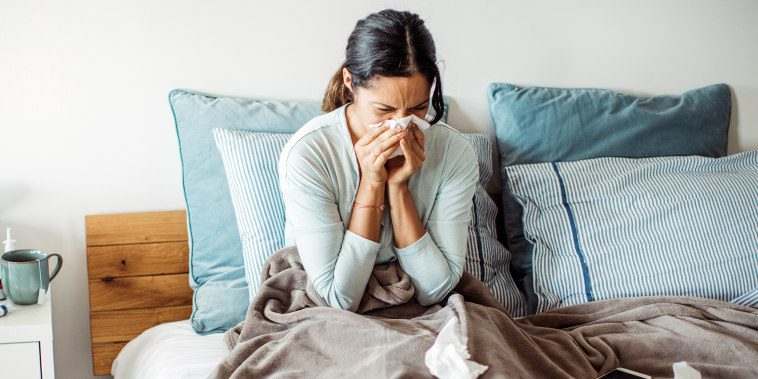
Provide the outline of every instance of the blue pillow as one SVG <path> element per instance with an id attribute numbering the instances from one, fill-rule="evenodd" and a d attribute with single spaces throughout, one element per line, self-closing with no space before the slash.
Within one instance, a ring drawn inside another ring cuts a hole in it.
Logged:
<path id="1" fill-rule="evenodd" d="M 532 286 L 532 247 L 524 238 L 521 223 L 522 209 L 508 191 L 506 167 L 517 164 L 571 161 L 603 157 L 620 157 L 637 158 L 659 156 L 694 155 L 721 157 L 726 155 L 731 106 L 731 92 L 727 85 L 719 84 L 689 91 L 679 96 L 658 96 L 647 98 L 632 96 L 601 89 L 569 89 L 538 87 L 522 87 L 501 83 L 492 83 L 488 89 L 488 98 L 497 140 L 501 179 L 506 248 L 511 252 L 513 261 L 511 269 L 515 280 L 527 296 L 529 313 L 536 311 L 536 300 Z"/>
<path id="2" fill-rule="evenodd" d="M 534 246 L 534 279 L 539 311 L 596 300 L 642 296 L 692 296 L 731 301 L 758 287 L 758 150 L 721 158 L 709 158 L 698 156 L 631 159 L 623 158 L 603 158 L 570 162 L 507 166 L 509 189 L 524 208 L 524 235 Z"/>
<path id="3" fill-rule="evenodd" d="M 195 289 L 191 322 L 195 331 L 201 334 L 225 331 L 243 320 L 249 304 L 249 291 L 244 279 L 244 268 L 241 244 L 229 191 L 220 155 L 214 143 L 212 129 L 217 128 L 266 132 L 292 133 L 312 118 L 320 114 L 320 105 L 316 103 L 261 101 L 241 98 L 209 96 L 182 90 L 174 90 L 168 96 L 174 115 L 180 151 L 183 176 L 183 183 L 187 212 L 190 250 L 190 286 Z"/>
<path id="4" fill-rule="evenodd" d="M 502 83 L 494 83 L 489 86 L 490 111 L 495 124 L 501 163 L 505 166 L 517 164 L 569 161 L 602 157 L 638 157 L 694 155 L 721 157 L 727 154 L 727 134 L 731 111 L 731 93 L 727 84 L 718 84 L 686 92 L 677 97 L 661 96 L 642 98 L 601 89 L 568 89 L 537 87 L 522 88 Z"/>
<path id="5" fill-rule="evenodd" d="M 284 206 L 279 187 L 277 165 L 280 152 L 291 135 L 224 130 L 214 130 L 217 145 L 222 157 L 230 188 L 243 248 L 247 279 L 253 294 L 258 288 L 264 261 L 274 252 L 284 246 Z M 497 241 L 495 227 L 496 206 L 484 189 L 492 175 L 491 142 L 489 136 L 482 134 L 462 134 L 471 142 L 477 153 L 480 172 L 480 182 L 474 197 L 467 247 L 466 269 L 486 284 L 509 312 L 516 318 L 525 314 L 525 302 L 523 296 L 517 288 L 508 271 L 509 255 L 501 243 Z"/>

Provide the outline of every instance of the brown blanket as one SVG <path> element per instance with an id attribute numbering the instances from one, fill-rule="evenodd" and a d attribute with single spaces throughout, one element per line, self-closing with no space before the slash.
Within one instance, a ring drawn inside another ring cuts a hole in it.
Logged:
<path id="1" fill-rule="evenodd" d="M 673 377 L 672 363 L 686 361 L 706 378 L 758 378 L 758 310 L 719 301 L 684 297 L 660 297 L 599 301 L 560 309 L 515 320 L 501 307 L 486 286 L 468 274 L 464 275 L 454 292 L 441 304 L 424 307 L 412 300 L 413 289 L 407 275 L 395 265 L 374 273 L 358 313 L 330 308 L 310 284 L 294 247 L 288 247 L 274 254 L 266 263 L 261 289 L 248 310 L 246 320 L 227 332 L 224 338 L 231 352 L 210 376 L 215 378 L 302 377 L 418 378 L 431 376 L 424 362 L 425 353 L 433 344 L 438 332 L 451 317 L 457 316 L 468 341 L 471 360 L 490 367 L 482 377 L 534 378 L 592 378 L 621 366 L 657 377 Z"/>

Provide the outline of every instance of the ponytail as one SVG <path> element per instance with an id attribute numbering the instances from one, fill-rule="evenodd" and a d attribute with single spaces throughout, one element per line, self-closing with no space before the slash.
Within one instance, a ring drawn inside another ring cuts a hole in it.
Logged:
<path id="1" fill-rule="evenodd" d="M 343 71 L 344 63 L 332 77 L 328 85 L 321 107 L 323 112 L 328 113 L 352 101 L 352 92 L 344 85 L 343 78 Z"/>
<path id="2" fill-rule="evenodd" d="M 442 90 L 441 79 L 439 71 L 434 72 L 434 87 L 433 92 L 431 98 L 431 108 L 433 112 L 432 119 L 428 120 L 431 124 L 435 124 L 440 121 L 444 115 L 445 103 Z"/>

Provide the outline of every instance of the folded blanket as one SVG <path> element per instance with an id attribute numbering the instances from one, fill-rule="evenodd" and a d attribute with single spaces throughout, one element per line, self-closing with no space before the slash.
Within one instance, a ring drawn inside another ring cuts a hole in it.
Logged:
<path id="1" fill-rule="evenodd" d="M 374 272 L 358 313 L 331 308 L 314 290 L 301 264 L 295 247 L 288 247 L 274 254 L 265 264 L 261 289 L 250 306 L 245 321 L 226 333 L 224 338 L 231 352 L 210 376 L 215 378 L 302 377 L 418 378 L 431 376 L 424 363 L 424 355 L 447 320 L 458 316 L 462 332 L 467 335 L 471 360 L 489 366 L 483 377 L 538 378 L 592 378 L 621 366 L 657 377 L 673 377 L 672 363 L 686 361 L 706 377 L 758 377 L 758 310 L 720 301 L 681 297 L 655 297 L 600 301 L 563 308 L 515 320 L 504 310 L 484 284 L 465 273 L 454 292 L 442 303 L 425 307 L 412 300 L 413 288 L 407 275 L 395 264 Z"/>

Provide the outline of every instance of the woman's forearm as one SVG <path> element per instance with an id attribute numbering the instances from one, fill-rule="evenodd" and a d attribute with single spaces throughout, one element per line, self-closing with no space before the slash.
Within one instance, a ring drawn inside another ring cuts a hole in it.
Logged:
<path id="1" fill-rule="evenodd" d="M 371 184 L 361 180 L 355 199 L 355 203 L 353 208 L 348 230 L 367 239 L 379 243 L 382 216 L 383 211 L 374 207 L 379 207 L 384 205 L 385 184 L 379 185 Z"/>
<path id="2" fill-rule="evenodd" d="M 420 304 L 427 305 L 440 301 L 457 283 L 460 275 L 454 271 L 448 256 L 441 251 L 422 224 L 410 192 L 406 186 L 400 186 L 388 185 L 388 195 L 397 255 L 400 264 L 404 271 L 410 276 L 415 288 L 415 297 Z"/>
<path id="3" fill-rule="evenodd" d="M 404 248 L 410 246 L 421 238 L 426 232 L 426 231 L 420 219 L 414 202 L 406 183 L 398 185 L 389 185 L 387 192 L 388 196 L 390 212 L 394 234 L 395 244 L 397 248 Z"/>

